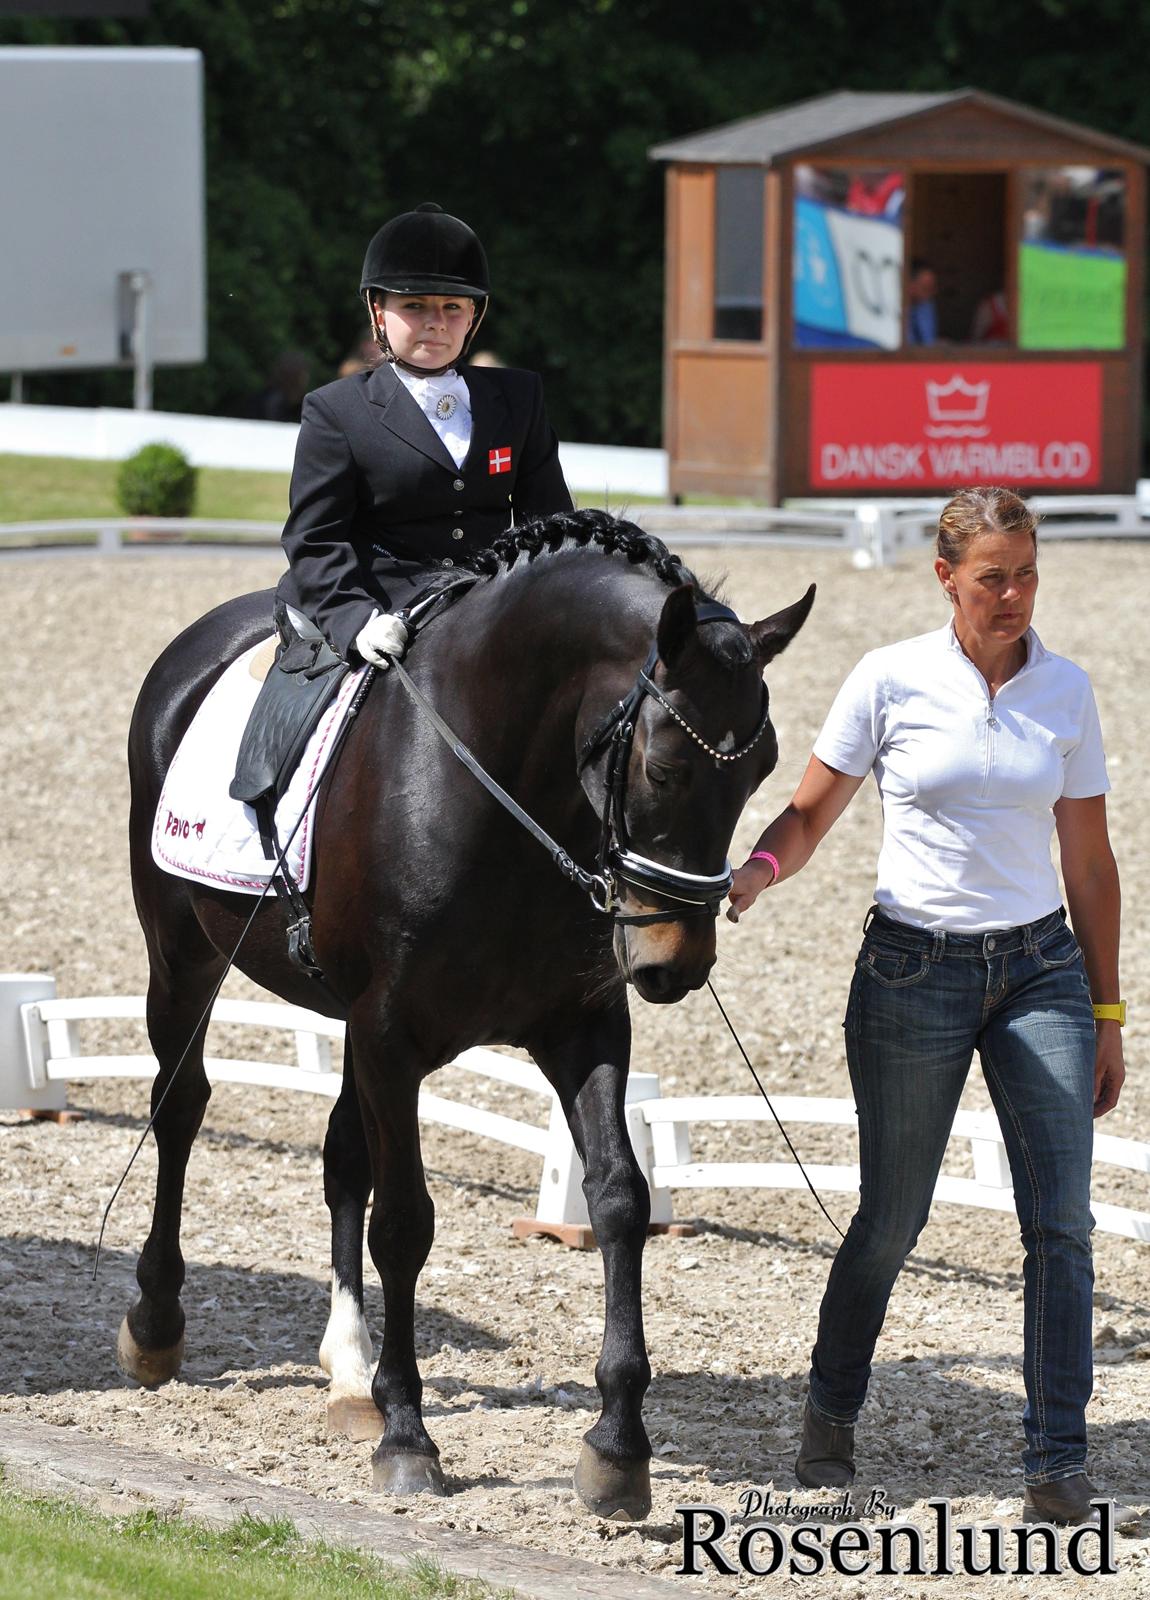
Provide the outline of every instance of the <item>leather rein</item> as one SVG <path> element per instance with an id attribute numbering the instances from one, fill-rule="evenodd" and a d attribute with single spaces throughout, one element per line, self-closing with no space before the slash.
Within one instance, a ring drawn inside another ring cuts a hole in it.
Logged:
<path id="1" fill-rule="evenodd" d="M 580 774 L 606 750 L 605 789 L 596 871 L 590 872 L 580 866 L 486 771 L 435 710 L 398 660 L 391 663 L 400 683 L 456 757 L 509 813 L 547 849 L 559 871 L 588 895 L 595 909 L 623 925 L 646 925 L 704 914 L 715 918 L 734 880 L 729 859 L 720 874 L 695 874 L 672 868 L 631 851 L 625 813 L 627 775 L 638 716 L 645 698 L 655 699 L 715 762 L 732 762 L 750 753 L 770 725 L 765 685 L 758 727 L 747 742 L 732 751 L 717 751 L 672 705 L 652 678 L 658 658 L 657 644 L 653 644 L 629 694 L 612 709 L 585 743 L 578 762 Z M 620 911 L 619 883 L 674 904 L 671 910 L 629 915 Z M 697 607 L 697 623 L 739 620 L 731 609 L 714 601 Z"/>

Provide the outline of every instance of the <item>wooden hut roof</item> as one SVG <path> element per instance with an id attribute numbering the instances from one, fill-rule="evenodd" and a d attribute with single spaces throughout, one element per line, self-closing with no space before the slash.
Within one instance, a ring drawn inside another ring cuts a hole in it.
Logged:
<path id="1" fill-rule="evenodd" d="M 1150 164 L 1150 149 L 1023 105 L 971 88 L 942 93 L 836 91 L 654 146 L 649 151 L 650 159 L 677 163 L 771 165 L 780 159 L 813 153 L 848 139 L 853 135 L 931 115 L 956 105 L 977 104 L 1005 117 L 1027 123 L 1125 157 Z"/>

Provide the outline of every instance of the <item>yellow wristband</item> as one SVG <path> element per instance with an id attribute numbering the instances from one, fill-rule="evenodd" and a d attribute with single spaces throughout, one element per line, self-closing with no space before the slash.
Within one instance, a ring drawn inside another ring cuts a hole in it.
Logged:
<path id="1" fill-rule="evenodd" d="M 1122 1001 L 1117 1003 L 1107 1004 L 1096 1004 L 1092 1007 L 1095 1020 L 1116 1020 L 1120 1026 L 1124 1026 L 1126 1022 L 1126 1003 Z"/>

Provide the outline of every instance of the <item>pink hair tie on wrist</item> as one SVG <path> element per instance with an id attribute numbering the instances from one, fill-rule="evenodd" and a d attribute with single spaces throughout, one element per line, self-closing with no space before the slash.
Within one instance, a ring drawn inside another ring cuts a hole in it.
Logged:
<path id="1" fill-rule="evenodd" d="M 759 850 L 752 853 L 748 858 L 749 861 L 754 860 L 763 860 L 769 863 L 773 870 L 773 875 L 772 882 L 778 879 L 780 872 L 779 863 L 775 855 L 768 851 L 763 850 Z"/>

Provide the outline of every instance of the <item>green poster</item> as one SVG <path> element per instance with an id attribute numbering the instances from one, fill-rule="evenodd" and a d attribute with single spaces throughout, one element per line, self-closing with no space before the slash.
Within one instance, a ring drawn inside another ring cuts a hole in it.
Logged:
<path id="1" fill-rule="evenodd" d="M 1124 256 L 1096 250 L 1064 248 L 1040 244 L 1022 244 L 1019 253 L 1019 312 L 1018 345 L 1024 349 L 1121 349 L 1125 342 L 1126 263 Z"/>

